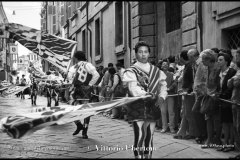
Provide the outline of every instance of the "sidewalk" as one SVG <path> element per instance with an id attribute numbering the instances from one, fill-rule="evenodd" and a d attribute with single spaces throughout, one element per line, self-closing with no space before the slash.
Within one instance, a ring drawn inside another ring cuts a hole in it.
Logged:
<path id="1" fill-rule="evenodd" d="M 89 139 L 81 139 L 81 132 L 75 136 L 72 135 L 76 128 L 74 123 L 64 124 L 66 125 L 47 127 L 21 139 L 12 139 L 5 133 L 0 133 L 0 158 L 134 158 L 132 149 L 131 148 L 133 144 L 133 130 L 127 122 L 123 120 L 111 119 L 101 115 L 98 115 L 91 117 L 89 131 L 88 133 Z M 168 133 L 163 134 L 159 132 L 154 132 L 154 145 L 153 158 L 227 158 L 239 154 L 233 151 L 225 153 L 216 151 L 215 149 L 203 149 L 193 140 L 181 140 L 173 139 L 172 134 Z M 27 112 L 32 108 L 30 99 L 20 100 L 20 98 L 16 98 L 4 99 L 0 98 L 1 105 L 0 108 L 0 118 L 22 112 Z M 45 97 L 38 97 L 37 102 L 38 106 L 46 106 L 47 102 Z"/>

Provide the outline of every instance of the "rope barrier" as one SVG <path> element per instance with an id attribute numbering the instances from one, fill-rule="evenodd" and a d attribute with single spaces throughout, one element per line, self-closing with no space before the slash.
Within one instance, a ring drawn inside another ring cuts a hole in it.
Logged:
<path id="1" fill-rule="evenodd" d="M 218 98 L 219 100 L 230 103 L 236 105 L 240 106 L 240 104 L 239 103 L 235 103 L 229 100 L 224 99 L 220 98 Z"/>
<path id="2" fill-rule="evenodd" d="M 171 95 L 166 96 L 168 97 L 172 97 L 186 95 L 193 96 L 193 94 L 173 94 Z M 235 105 L 239 105 L 240 107 L 240 105 L 238 102 L 237 104 L 229 100 L 218 98 L 219 100 L 230 103 Z M 106 97 L 102 96 L 92 93 L 91 92 L 92 95 L 97 96 L 103 98 L 112 98 L 110 97 Z M 113 97 L 116 98 L 125 98 L 123 97 Z"/>

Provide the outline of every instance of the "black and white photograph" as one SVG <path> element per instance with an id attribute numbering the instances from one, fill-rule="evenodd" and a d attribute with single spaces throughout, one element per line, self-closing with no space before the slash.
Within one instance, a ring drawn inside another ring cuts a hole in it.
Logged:
<path id="1" fill-rule="evenodd" d="M 0 159 L 123 159 L 240 159 L 240 1 L 0 1 Z"/>

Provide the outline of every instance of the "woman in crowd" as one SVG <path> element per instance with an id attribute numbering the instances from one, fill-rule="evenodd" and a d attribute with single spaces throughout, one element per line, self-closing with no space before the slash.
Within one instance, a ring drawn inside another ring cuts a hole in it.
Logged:
<path id="1" fill-rule="evenodd" d="M 232 68 L 229 68 L 231 62 L 231 58 L 228 54 L 222 53 L 218 55 L 218 62 L 221 69 L 220 75 L 220 94 L 219 98 L 230 100 L 232 93 L 232 89 L 228 88 L 227 85 L 228 80 L 234 76 L 236 72 L 237 71 Z M 224 138 L 223 143 L 223 145 L 227 145 L 229 144 L 233 145 L 233 123 L 232 112 L 231 103 L 228 103 L 223 101 L 219 101 L 219 104 L 221 112 L 221 121 L 223 129 Z M 232 148 L 234 147 L 228 147 L 224 146 L 218 148 L 218 151 L 222 151 L 226 152 L 234 149 Z"/>
<path id="2" fill-rule="evenodd" d="M 201 113 L 205 113 L 205 119 L 207 123 L 207 139 L 205 143 L 207 145 L 202 146 L 202 148 L 210 147 L 210 144 L 217 144 L 217 145 L 221 144 L 220 136 L 221 134 L 220 113 L 216 98 L 219 88 L 220 79 L 219 75 L 220 73 L 220 69 L 217 62 L 216 61 L 215 52 L 209 49 L 207 49 L 203 51 L 202 60 L 203 65 L 207 66 L 207 77 L 206 84 L 207 88 L 206 99 L 206 104 L 202 103 Z M 214 140 L 214 128 L 216 134 Z M 205 111 L 203 107 L 204 106 L 206 107 Z"/>
<path id="3" fill-rule="evenodd" d="M 168 128 L 168 125 L 167 114 L 168 112 L 169 121 L 169 125 L 170 131 L 171 133 L 175 133 L 175 126 L 174 119 L 175 121 L 174 104 L 174 97 L 168 96 L 164 103 L 161 107 L 162 126 L 161 134 L 167 132 Z M 169 95 L 177 93 L 175 91 L 176 87 L 176 83 L 174 83 L 173 74 L 172 72 L 168 71 L 169 67 L 169 65 L 168 61 L 164 60 L 162 63 L 162 67 L 161 68 L 163 72 L 164 72 L 167 77 L 166 78 L 168 94 Z"/>
<path id="4" fill-rule="evenodd" d="M 228 87 L 233 89 L 232 94 L 232 95 L 231 99 L 233 103 L 232 108 L 233 117 L 234 135 L 234 147 L 238 149 L 239 152 L 240 148 L 240 95 L 239 97 L 240 93 L 240 51 L 239 49 L 236 53 L 236 60 L 237 72 L 228 82 Z M 235 158 L 239 159 L 240 158 L 240 154 L 239 153 Z"/>

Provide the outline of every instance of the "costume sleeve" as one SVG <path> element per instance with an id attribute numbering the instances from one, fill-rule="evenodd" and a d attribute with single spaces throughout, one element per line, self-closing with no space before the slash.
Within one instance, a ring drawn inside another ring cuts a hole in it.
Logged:
<path id="1" fill-rule="evenodd" d="M 147 92 L 144 89 L 138 85 L 137 85 L 138 83 L 137 78 L 134 72 L 129 70 L 128 70 L 124 72 L 123 77 L 123 82 L 127 82 L 128 84 L 128 88 L 131 95 L 135 97 L 142 96 L 146 95 Z"/>
<path id="2" fill-rule="evenodd" d="M 118 84 L 119 83 L 119 79 L 118 75 L 115 74 L 114 77 L 112 88 L 112 89 L 116 89 L 115 88 Z"/>
<path id="3" fill-rule="evenodd" d="M 88 73 L 92 75 L 92 78 L 90 82 L 89 83 L 90 86 L 93 86 L 97 81 L 100 76 L 95 67 L 90 63 L 86 63 L 86 66 L 85 66 Z"/>
<path id="4" fill-rule="evenodd" d="M 159 87 L 160 91 L 159 96 L 163 98 L 165 100 L 168 94 L 167 91 L 167 87 L 166 76 L 164 72 L 162 71 L 160 71 L 160 75 L 159 80 L 160 86 L 159 84 L 160 88 Z"/>
<path id="5" fill-rule="evenodd" d="M 109 79 L 110 75 L 108 71 L 106 71 L 103 77 L 103 86 L 105 86 L 109 84 Z"/>

